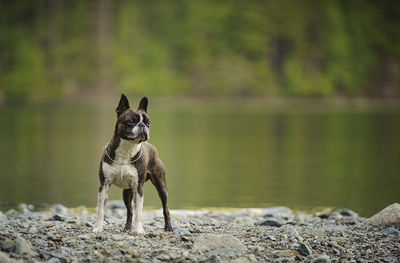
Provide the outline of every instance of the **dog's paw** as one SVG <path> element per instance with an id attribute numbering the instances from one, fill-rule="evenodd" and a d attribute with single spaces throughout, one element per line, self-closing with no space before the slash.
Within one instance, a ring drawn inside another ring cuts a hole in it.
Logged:
<path id="1" fill-rule="evenodd" d="M 139 226 L 135 227 L 135 229 L 134 234 L 138 234 L 142 235 L 146 233 L 145 232 L 142 226 Z"/>
<path id="2" fill-rule="evenodd" d="M 93 232 L 98 234 L 101 233 L 102 233 L 103 229 L 102 227 L 94 227 L 93 230 Z"/>
<path id="3" fill-rule="evenodd" d="M 123 230 L 123 232 L 129 234 L 133 234 L 132 227 L 125 227 Z"/>
<path id="4" fill-rule="evenodd" d="M 173 230 L 172 226 L 170 225 L 168 225 L 164 227 L 164 230 L 168 232 L 172 232 Z"/>

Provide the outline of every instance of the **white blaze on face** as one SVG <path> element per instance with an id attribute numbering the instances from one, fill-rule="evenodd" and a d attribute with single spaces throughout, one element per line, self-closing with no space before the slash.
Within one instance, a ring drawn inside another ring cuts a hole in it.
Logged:
<path id="1" fill-rule="evenodd" d="M 133 135 L 136 136 L 137 136 L 139 131 L 138 132 L 139 128 L 138 125 L 136 125 L 132 130 Z M 138 123 L 136 124 L 138 124 L 142 122 L 143 121 L 143 117 L 141 113 L 139 113 L 140 119 Z"/>

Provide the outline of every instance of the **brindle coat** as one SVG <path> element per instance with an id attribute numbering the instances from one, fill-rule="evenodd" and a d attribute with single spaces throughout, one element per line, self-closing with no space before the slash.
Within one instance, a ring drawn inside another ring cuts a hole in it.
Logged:
<path id="1" fill-rule="evenodd" d="M 160 159 L 156 148 L 149 143 L 142 140 L 138 140 L 142 147 L 141 151 L 131 158 L 131 164 L 137 171 L 137 185 L 136 189 L 129 188 L 123 190 L 123 197 L 124 203 L 127 209 L 127 218 L 124 231 L 132 231 L 132 201 L 135 197 L 134 191 L 143 197 L 143 186 L 146 181 L 150 180 L 155 187 L 162 202 L 165 225 L 165 231 L 172 231 L 167 201 L 168 196 L 165 172 L 165 167 Z M 112 165 L 115 159 L 116 151 L 122 140 L 130 140 L 128 131 L 123 127 L 125 122 L 129 121 L 134 124 L 138 122 L 141 115 L 146 126 L 150 127 L 150 120 L 147 114 L 147 99 L 145 96 L 141 101 L 137 110 L 130 109 L 127 98 L 122 93 L 120 102 L 117 109 L 118 117 L 113 136 L 109 144 L 106 148 L 101 159 L 99 173 L 100 184 L 99 191 L 99 195 L 104 189 L 104 187 L 110 187 L 105 185 L 106 179 L 103 172 L 102 165 L 104 162 Z"/>

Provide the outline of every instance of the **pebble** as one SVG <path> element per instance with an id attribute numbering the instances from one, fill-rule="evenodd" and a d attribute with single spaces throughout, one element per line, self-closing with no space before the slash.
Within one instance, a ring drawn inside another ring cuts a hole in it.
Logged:
<path id="1" fill-rule="evenodd" d="M 68 208 L 67 208 L 61 204 L 53 204 L 50 208 L 51 211 L 56 214 L 62 214 L 64 215 L 68 213 Z"/>
<path id="2" fill-rule="evenodd" d="M 121 200 L 111 203 L 106 212 L 103 232 L 99 235 L 92 232 L 96 216 L 94 210 L 83 207 L 77 208 L 67 208 L 59 204 L 51 206 L 50 211 L 33 212 L 29 205 L 21 204 L 18 211 L 10 210 L 0 218 L 0 262 L 13 262 L 14 258 L 19 261 L 34 262 L 39 260 L 46 262 L 124 262 L 128 261 L 147 262 L 298 262 L 374 262 L 384 259 L 389 262 L 396 262 L 400 250 L 399 231 L 394 225 L 384 227 L 364 224 L 366 220 L 350 209 L 340 209 L 331 213 L 325 211 L 326 217 L 316 213 L 293 212 L 290 208 L 276 207 L 261 209 L 242 209 L 234 211 L 218 210 L 171 210 L 171 218 L 174 232 L 164 232 L 162 210 L 145 210 L 143 214 L 146 235 L 139 235 L 123 232 L 126 210 Z"/>
<path id="3" fill-rule="evenodd" d="M 309 247 L 310 246 L 304 243 L 301 243 L 298 249 L 299 253 L 304 256 L 308 256 L 312 254 L 311 248 Z"/>
<path id="4" fill-rule="evenodd" d="M 5 240 L 0 241 L 0 246 L 1 250 L 8 252 L 13 252 L 15 249 L 15 242 L 9 239 L 5 239 Z"/>
<path id="5" fill-rule="evenodd" d="M 336 212 L 343 216 L 358 217 L 358 214 L 355 212 L 349 209 L 339 209 L 334 212 Z"/>
<path id="6" fill-rule="evenodd" d="M 328 263 L 330 262 L 330 258 L 326 255 L 319 255 L 319 256 L 315 258 L 312 262 L 313 263 Z"/>
<path id="7" fill-rule="evenodd" d="M 396 236 L 397 237 L 399 237 L 400 235 L 400 231 L 394 228 L 390 227 L 388 228 L 386 228 L 380 231 L 380 233 L 383 233 Z"/>
<path id="8" fill-rule="evenodd" d="M 60 221 L 64 222 L 65 220 L 66 222 L 66 217 L 58 214 L 56 214 L 49 219 L 49 220 Z"/>
<path id="9" fill-rule="evenodd" d="M 257 226 L 263 226 L 280 227 L 282 225 L 278 220 L 272 219 L 266 219 L 261 221 L 260 221 L 255 224 Z"/>
<path id="10" fill-rule="evenodd" d="M 190 232 L 188 230 L 179 228 L 175 228 L 173 231 L 174 234 L 179 235 L 190 235 Z"/>
<path id="11" fill-rule="evenodd" d="M 31 256 L 35 255 L 35 254 L 32 250 L 31 244 L 22 237 L 18 235 L 15 241 L 15 251 L 16 253 L 21 255 L 23 254 L 27 254 Z"/>

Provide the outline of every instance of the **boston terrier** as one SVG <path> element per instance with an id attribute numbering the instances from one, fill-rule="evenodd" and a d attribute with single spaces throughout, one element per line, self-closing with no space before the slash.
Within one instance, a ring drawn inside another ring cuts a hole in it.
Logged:
<path id="1" fill-rule="evenodd" d="M 98 193 L 97 218 L 93 232 L 100 233 L 103 229 L 104 210 L 106 203 L 110 186 L 113 184 L 123 189 L 123 197 L 124 203 L 127 209 L 127 218 L 124 231 L 128 232 L 132 232 L 132 198 L 135 206 L 134 234 L 145 234 L 142 224 L 143 192 L 143 186 L 146 181 L 150 180 L 157 190 L 162 203 L 165 226 L 165 231 L 172 231 L 167 201 L 168 196 L 164 166 L 155 147 L 146 141 L 149 139 L 150 120 L 147 113 L 148 101 L 147 97 L 142 98 L 137 109 L 130 108 L 127 97 L 122 93 L 117 110 L 117 120 L 113 136 L 106 146 L 101 159 L 99 173 L 100 185 Z"/>

